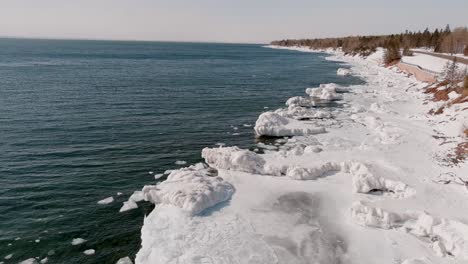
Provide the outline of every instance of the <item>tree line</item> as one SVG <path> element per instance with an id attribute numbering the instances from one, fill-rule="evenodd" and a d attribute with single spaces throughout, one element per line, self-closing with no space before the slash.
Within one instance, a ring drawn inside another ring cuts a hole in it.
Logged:
<path id="1" fill-rule="evenodd" d="M 452 30 L 448 24 L 444 29 L 436 29 L 432 32 L 427 28 L 423 31 L 414 32 L 407 30 L 403 33 L 398 34 L 374 36 L 352 36 L 336 38 L 308 39 L 289 39 L 270 42 L 272 45 L 287 46 L 306 46 L 314 49 L 341 48 L 345 53 L 354 55 L 358 54 L 362 56 L 367 56 L 375 51 L 377 47 L 382 47 L 393 50 L 402 48 L 409 53 L 411 48 L 426 48 L 431 49 L 436 52 L 447 53 L 463 53 L 468 56 L 468 31 L 467 27 L 458 27 Z"/>

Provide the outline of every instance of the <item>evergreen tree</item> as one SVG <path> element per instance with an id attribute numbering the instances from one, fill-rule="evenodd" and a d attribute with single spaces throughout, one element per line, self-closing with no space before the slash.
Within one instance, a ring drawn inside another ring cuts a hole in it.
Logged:
<path id="1" fill-rule="evenodd" d="M 459 71 L 456 57 L 454 57 L 452 61 L 448 61 L 444 68 L 444 73 L 443 71 L 444 77 L 444 78 L 448 83 L 448 85 L 451 89 L 451 87 L 455 87 L 457 83 L 461 78 Z"/>

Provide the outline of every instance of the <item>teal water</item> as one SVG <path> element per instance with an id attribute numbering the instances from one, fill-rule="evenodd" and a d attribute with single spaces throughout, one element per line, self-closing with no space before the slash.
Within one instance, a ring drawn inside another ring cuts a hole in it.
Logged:
<path id="1" fill-rule="evenodd" d="M 118 213 L 120 207 L 132 192 L 155 181 L 149 171 L 161 174 L 164 170 L 181 167 L 173 163 L 180 159 L 192 163 L 201 161 L 200 152 L 203 147 L 212 146 L 219 142 L 251 149 L 255 142 L 252 126 L 258 116 L 267 107 L 274 109 L 282 106 L 288 97 L 303 94 L 305 88 L 331 82 L 346 85 L 359 83 L 358 78 L 337 76 L 336 71 L 340 64 L 324 60 L 324 55 L 263 48 L 258 45 L 145 42 L 85 41 L 0 39 L 0 262 L 13 263 L 32 257 L 49 257 L 49 263 L 113 263 L 124 255 L 134 257 L 140 246 L 140 230 L 144 215 L 150 212 L 152 206 L 145 204 L 138 209 L 124 213 Z M 114 195 L 114 204 L 98 205 L 96 201 Z M 88 240 L 80 246 L 71 246 L 71 240 L 78 237 Z M 90 248 L 97 250 L 94 256 L 86 256 L 81 252 Z M 10 260 L 2 259 L 9 254 L 14 254 Z"/>

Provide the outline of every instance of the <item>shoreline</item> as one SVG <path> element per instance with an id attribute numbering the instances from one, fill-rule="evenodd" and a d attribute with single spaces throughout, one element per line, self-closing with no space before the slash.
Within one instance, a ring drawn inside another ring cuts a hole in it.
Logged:
<path id="1" fill-rule="evenodd" d="M 463 137 L 457 139 L 456 126 L 461 114 L 454 108 L 449 113 L 455 121 L 445 117 L 427 115 L 429 108 L 438 106 L 423 92 L 426 85 L 400 73 L 395 68 L 387 69 L 378 65 L 378 56 L 370 56 L 366 59 L 348 56 L 328 50 L 314 51 L 301 48 L 292 48 L 299 51 L 326 52 L 331 56 L 326 59 L 344 62 L 352 66 L 349 73 L 363 78 L 367 84 L 345 87 L 325 85 L 306 91 L 306 96 L 290 98 L 288 108 L 261 114 L 254 129 L 258 134 L 288 136 L 278 138 L 273 150 L 265 150 L 264 155 L 232 147 L 204 149 L 201 154 L 208 166 L 199 164 L 170 172 L 167 180 L 155 186 L 146 186 L 131 202 L 146 200 L 156 204 L 155 209 L 145 218 L 142 230 L 142 249 L 137 253 L 136 263 L 230 263 L 235 260 L 241 263 L 307 263 L 311 258 L 323 263 L 460 263 L 468 258 L 468 219 L 464 213 L 468 208 L 463 202 L 467 194 L 463 187 L 455 184 L 455 177 L 450 181 L 451 174 L 462 178 L 468 171 L 465 162 L 458 167 L 444 167 L 437 159 L 437 153 L 450 150 Z M 307 96 L 343 102 L 343 108 L 324 113 L 313 108 L 313 101 Z M 456 142 L 440 145 L 434 134 L 449 137 Z M 350 90 L 340 97 L 335 93 L 339 89 Z"/>

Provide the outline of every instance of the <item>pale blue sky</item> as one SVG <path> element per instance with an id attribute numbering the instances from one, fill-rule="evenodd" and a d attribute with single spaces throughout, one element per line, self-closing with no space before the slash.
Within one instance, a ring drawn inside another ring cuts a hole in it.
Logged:
<path id="1" fill-rule="evenodd" d="M 0 0 L 0 36 L 36 37 L 47 38 L 74 38 L 97 39 L 198 41 L 265 43 L 276 39 L 321 37 L 351 35 L 397 33 L 406 29 L 415 30 L 438 27 L 443 27 L 448 23 L 453 26 L 468 26 L 468 0 L 400 0 L 384 1 L 358 0 L 354 1 L 338 0 L 311 1 L 299 0 L 175 0 Z"/>

